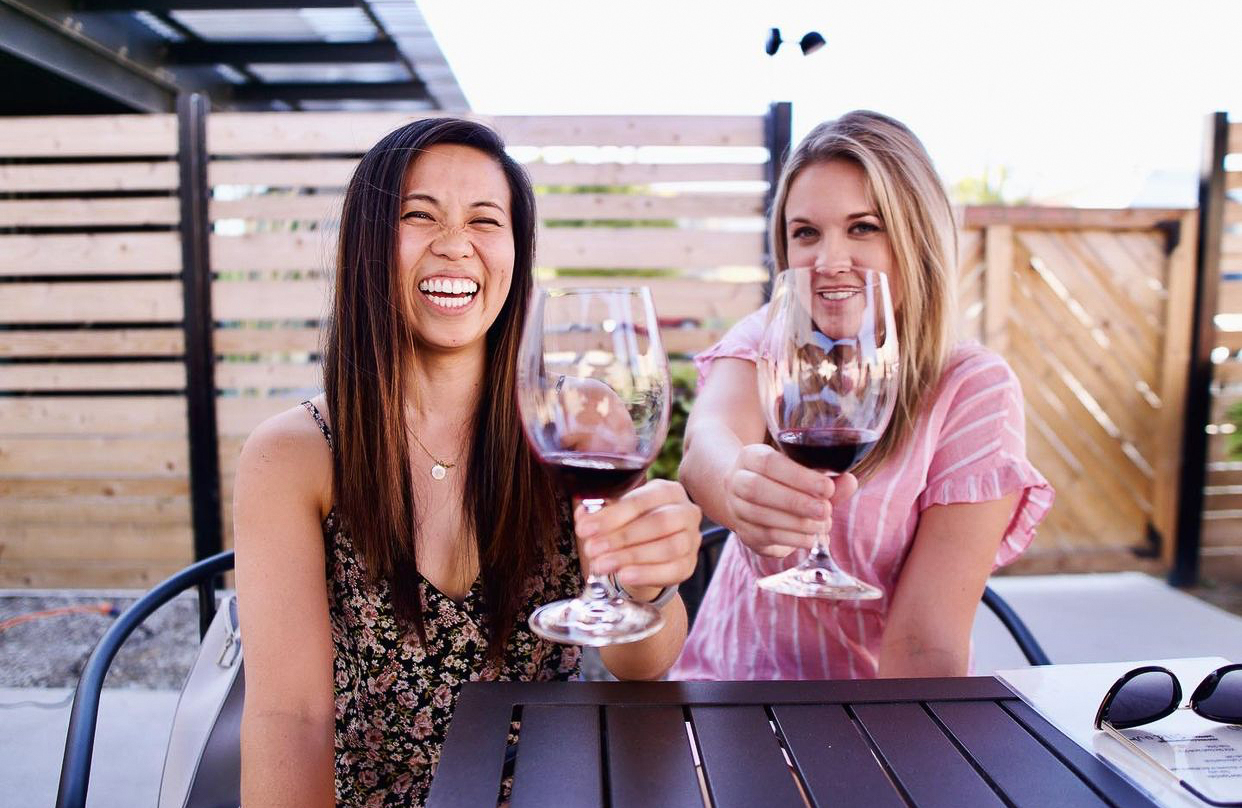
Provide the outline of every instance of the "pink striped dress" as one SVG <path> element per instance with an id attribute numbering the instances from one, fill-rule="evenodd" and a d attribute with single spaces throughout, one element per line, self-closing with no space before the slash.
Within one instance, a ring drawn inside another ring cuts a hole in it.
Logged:
<path id="1" fill-rule="evenodd" d="M 977 343 L 961 344 L 951 356 L 931 405 L 925 407 L 908 441 L 833 516 L 830 543 L 832 555 L 844 569 L 883 590 L 885 596 L 873 601 L 843 602 L 785 596 L 757 589 L 756 579 L 795 565 L 806 556 L 802 550 L 780 560 L 755 555 L 733 535 L 728 539 L 681 656 L 668 677 L 675 680 L 725 680 L 871 678 L 877 676 L 879 648 L 891 597 L 923 510 L 937 504 L 991 501 L 1020 490 L 1019 503 L 995 557 L 995 568 L 1011 562 L 1027 547 L 1053 500 L 1053 489 L 1026 459 L 1022 392 L 1015 376 L 1002 358 Z M 719 343 L 695 358 L 702 384 L 716 359 L 733 357 L 754 361 L 766 314 L 763 308 L 736 324 Z"/>

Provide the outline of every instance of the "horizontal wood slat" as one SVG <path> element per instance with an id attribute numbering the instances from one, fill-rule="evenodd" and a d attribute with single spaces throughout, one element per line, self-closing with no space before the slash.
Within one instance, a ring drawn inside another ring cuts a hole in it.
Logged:
<path id="1" fill-rule="evenodd" d="M 0 330 L 0 358 L 31 357 L 66 357 L 176 356 L 182 354 L 184 349 L 183 331 L 178 328 L 110 328 L 106 329 L 54 330 L 28 330 L 10 329 Z"/>
<path id="2" fill-rule="evenodd" d="M 184 439 L 168 438 L 102 437 L 48 438 L 0 437 L 0 476 L 41 479 L 63 476 L 73 477 L 95 475 L 140 476 L 184 476 L 187 471 L 187 447 Z"/>
<path id="3" fill-rule="evenodd" d="M 1162 223 L 1177 221 L 1187 212 L 1184 208 L 1145 208 L 1101 209 L 1068 207 L 972 205 L 964 208 L 960 220 L 965 228 L 979 228 L 995 225 L 1006 225 L 1051 230 L 1069 229 L 1138 230 L 1149 230 Z"/>
<path id="4" fill-rule="evenodd" d="M 745 182 L 762 183 L 766 177 L 763 163 L 550 163 L 537 162 L 524 165 L 535 186 L 644 186 L 660 183 L 728 183 Z M 332 159 L 258 159 L 212 160 L 208 170 L 209 184 L 265 187 L 343 189 L 357 164 L 354 158 Z"/>
<path id="5" fill-rule="evenodd" d="M 175 155 L 178 148 L 177 117 L 173 114 L 130 114 L 126 115 L 95 115 L 40 117 L 7 117 L 0 129 L 0 157 L 107 157 L 137 155 Z"/>
<path id="6" fill-rule="evenodd" d="M 184 548 L 192 546 L 192 531 L 189 524 L 139 525 L 83 522 L 36 525 L 0 525 L 0 543 L 4 548 L 4 562 L 38 561 L 79 561 L 97 559 L 117 561 L 134 560 L 176 561 L 184 558 Z"/>
<path id="7" fill-rule="evenodd" d="M 180 221 L 179 201 L 175 198 L 153 198 L 87 199 L 46 199 L 0 200 L 0 227 L 61 227 L 173 225 Z"/>
<path id="8" fill-rule="evenodd" d="M 537 265 L 547 267 L 652 269 L 667 268 L 701 269 L 728 266 L 758 267 L 764 262 L 763 235 L 758 233 L 713 232 L 655 228 L 545 228 L 540 233 L 537 251 Z M 335 239 L 327 232 L 296 232 L 292 233 L 259 233 L 236 236 L 215 235 L 211 239 L 211 260 L 214 271 L 259 271 L 324 270 L 334 265 Z"/>
<path id="9" fill-rule="evenodd" d="M 178 163 L 169 160 L 140 162 L 76 163 L 71 166 L 60 164 L 0 165 L 0 193 L 132 191 L 175 190 L 179 187 Z"/>
<path id="10" fill-rule="evenodd" d="M 758 116 L 489 116 L 467 116 L 496 128 L 509 146 L 764 146 L 764 119 Z M 216 155 L 363 153 L 386 134 L 424 114 L 336 112 L 271 113 L 215 113 L 207 119 L 207 141 L 210 152 Z"/>
<path id="11" fill-rule="evenodd" d="M 653 196 L 632 194 L 557 194 L 539 195 L 538 210 L 542 220 L 638 220 L 734 218 L 762 219 L 764 213 L 764 200 L 761 194 L 703 193 Z M 271 194 L 232 200 L 211 200 L 210 219 L 246 219 L 284 221 L 304 221 L 335 226 L 339 223 L 342 198 L 334 194 L 299 195 Z M 0 218 L 5 211 L 0 203 Z"/>
<path id="12" fill-rule="evenodd" d="M 7 561 L 0 558 L 0 587 L 51 588 L 79 588 L 85 585 L 103 588 L 121 588 L 148 589 L 193 561 L 192 543 L 182 548 L 180 557 L 173 561 L 154 561 L 149 559 L 117 561 L 110 559 L 101 559 L 57 561 L 45 559 L 30 561 Z"/>
<path id="13" fill-rule="evenodd" d="M 1229 153 L 1233 154 L 1242 153 L 1242 122 L 1229 123 L 1227 147 Z"/>
<path id="14" fill-rule="evenodd" d="M 55 274 L 62 275 L 178 273 L 181 269 L 181 251 L 179 235 L 173 232 L 163 233 L 148 233 L 57 235 L 0 235 L 0 275 L 14 276 Z"/>
<path id="15" fill-rule="evenodd" d="M 0 476 L 0 497 L 9 498 L 88 497 L 171 497 L 188 495 L 189 489 L 188 478 L 184 476 L 152 477 L 125 477 L 101 475 L 91 476 L 74 476 L 66 475 L 57 477 L 27 477 L 21 478 Z"/>
<path id="16" fill-rule="evenodd" d="M 92 283 L 77 282 L 57 283 L 9 283 L 0 297 L 0 323 L 14 324 L 47 323 L 69 323 L 174 322 L 182 320 L 183 292 L 179 281 L 109 281 Z"/>
<path id="17" fill-rule="evenodd" d="M 23 435 L 91 435 L 95 436 L 132 434 L 150 436 L 166 433 L 184 439 L 187 427 L 185 398 L 177 396 L 96 396 L 88 397 L 0 397 L 0 436 Z"/>
<path id="18" fill-rule="evenodd" d="M 12 365 L 0 365 L 0 391 L 37 392 L 98 390 L 102 391 L 133 390 L 179 390 L 185 387 L 185 366 L 179 362 L 143 362 L 67 363 L 27 363 Z"/>
<path id="19" fill-rule="evenodd" d="M 317 353 L 320 349 L 322 337 L 319 328 L 286 328 L 218 327 L 214 333 L 214 347 L 217 354 L 222 356 L 264 353 Z M 219 313 L 217 308 L 214 313 L 221 320 Z"/>

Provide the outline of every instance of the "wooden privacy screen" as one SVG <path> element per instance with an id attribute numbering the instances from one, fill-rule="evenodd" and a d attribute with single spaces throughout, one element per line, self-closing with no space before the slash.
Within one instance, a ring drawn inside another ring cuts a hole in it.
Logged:
<path id="1" fill-rule="evenodd" d="M 6 119 L 0 123 L 0 585 L 71 586 L 146 586 L 192 559 L 188 496 L 180 269 L 177 118 L 171 115 Z"/>
<path id="2" fill-rule="evenodd" d="M 175 119 L 167 115 L 122 118 L 0 119 L 0 164 L 0 531 L 0 585 L 145 585 L 191 558 L 181 320 Z M 1176 489 L 1167 484 L 1178 457 L 1194 241 L 1182 211 L 1084 211 L 974 208 L 963 212 L 960 307 L 963 330 L 1007 355 L 1026 391 L 1030 456 L 1058 489 L 1057 504 L 1024 565 L 1028 568 L 1131 568 L 1151 526 L 1171 538 Z M 542 283 L 648 283 L 653 289 L 669 352 L 686 355 L 706 346 L 762 301 L 765 174 L 764 118 L 758 117 L 492 118 L 538 187 L 541 217 L 538 270 Z M 318 326 L 325 313 L 340 194 L 361 152 L 405 119 L 387 114 L 293 113 L 219 114 L 207 117 L 216 368 L 224 524 L 230 527 L 231 480 L 243 438 L 261 419 L 319 391 Z M 1179 226 L 1183 236 L 1170 255 L 1166 250 Z"/>
<path id="3" fill-rule="evenodd" d="M 1212 167 L 1223 187 L 1223 198 L 1214 199 L 1208 215 L 1220 217 L 1211 235 L 1218 243 L 1205 245 L 1205 250 L 1217 251 L 1220 284 L 1218 293 L 1216 344 L 1211 416 L 1209 420 L 1208 457 L 1201 553 L 1202 568 L 1206 576 L 1242 581 L 1242 435 L 1237 432 L 1238 424 L 1229 418 L 1229 412 L 1242 402 L 1242 169 L 1232 161 L 1242 158 L 1242 122 L 1228 123 L 1220 163 Z M 1230 164 L 1234 170 L 1224 170 Z"/>
<path id="4" fill-rule="evenodd" d="M 1160 210 L 1081 210 L 1025 208 L 972 208 L 965 211 L 961 243 L 959 305 L 963 335 L 979 339 L 1006 356 L 1024 388 L 1029 457 L 1057 491 L 1056 502 L 1030 550 L 1014 567 L 1020 570 L 1121 569 L 1145 565 L 1133 552 L 1162 553 L 1167 564 L 1175 531 L 1178 471 L 1194 277 L 1194 218 L 1191 212 Z"/>

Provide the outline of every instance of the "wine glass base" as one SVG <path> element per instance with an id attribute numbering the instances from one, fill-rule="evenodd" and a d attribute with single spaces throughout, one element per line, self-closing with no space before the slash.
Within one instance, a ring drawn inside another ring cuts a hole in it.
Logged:
<path id="1" fill-rule="evenodd" d="M 528 622 L 533 632 L 544 639 L 561 644 L 591 646 L 595 647 L 635 642 L 653 635 L 663 627 L 664 621 L 658 609 L 649 605 L 615 597 L 599 600 L 578 598 L 553 602 L 540 607 L 532 613 Z"/>
<path id="2" fill-rule="evenodd" d="M 759 587 L 772 592 L 798 597 L 812 597 L 836 600 L 869 600 L 881 598 L 883 591 L 840 571 L 822 567 L 808 567 L 800 566 L 761 578 L 756 582 Z"/>

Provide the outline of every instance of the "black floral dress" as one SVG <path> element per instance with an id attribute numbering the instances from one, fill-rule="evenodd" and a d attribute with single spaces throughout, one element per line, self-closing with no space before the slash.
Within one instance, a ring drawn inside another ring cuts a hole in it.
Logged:
<path id="1" fill-rule="evenodd" d="M 486 618 L 479 579 L 461 602 L 453 601 L 423 579 L 420 585 L 427 643 L 421 645 L 415 632 L 398 627 L 385 583 L 373 586 L 345 528 L 334 509 L 323 522 L 335 680 L 335 786 L 338 806 L 417 806 L 424 803 L 462 684 L 471 681 L 528 681 L 565 680 L 578 675 L 581 648 L 550 643 L 535 636 L 526 625 L 530 612 L 539 605 L 577 594 L 582 582 L 572 530 L 562 530 L 555 552 L 527 582 L 525 601 L 500 663 L 488 661 Z M 313 403 L 305 403 L 331 447 L 331 432 Z"/>

